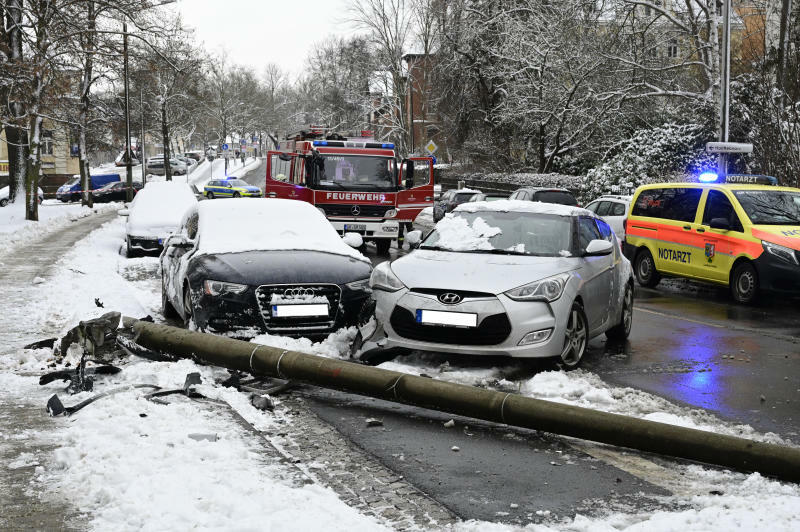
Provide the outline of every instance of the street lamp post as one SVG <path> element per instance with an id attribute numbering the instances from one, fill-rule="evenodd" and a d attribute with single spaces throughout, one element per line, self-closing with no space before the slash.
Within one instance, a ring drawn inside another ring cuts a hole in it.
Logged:
<path id="1" fill-rule="evenodd" d="M 720 107 L 721 123 L 719 139 L 720 142 L 729 142 L 729 119 L 730 97 L 730 24 L 731 0 L 723 0 L 723 39 L 721 69 L 721 96 Z M 727 174 L 727 170 L 728 154 L 721 153 L 718 157 L 718 175 L 724 178 Z"/>

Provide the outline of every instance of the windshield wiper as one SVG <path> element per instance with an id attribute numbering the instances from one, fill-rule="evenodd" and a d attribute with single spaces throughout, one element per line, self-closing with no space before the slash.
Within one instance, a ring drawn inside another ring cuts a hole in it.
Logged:
<path id="1" fill-rule="evenodd" d="M 457 252 L 457 251 L 450 249 L 438 246 L 421 246 L 417 249 L 424 250 L 442 251 L 451 252 Z"/>
<path id="2" fill-rule="evenodd" d="M 499 249 L 495 249 L 485 250 L 470 250 L 470 252 L 475 253 L 493 254 L 504 255 L 518 255 L 527 256 L 532 255 L 528 253 L 512 250 Z"/>

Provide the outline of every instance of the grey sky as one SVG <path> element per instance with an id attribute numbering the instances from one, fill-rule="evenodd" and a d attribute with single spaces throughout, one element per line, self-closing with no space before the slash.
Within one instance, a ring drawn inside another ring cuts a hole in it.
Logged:
<path id="1" fill-rule="evenodd" d="M 346 21 L 349 0 L 179 0 L 178 8 L 186 25 L 195 29 L 196 40 L 203 43 L 209 52 L 225 50 L 231 62 L 252 67 L 259 73 L 264 64 L 274 62 L 290 73 L 293 77 L 301 73 L 303 62 L 314 43 L 332 35 L 348 35 L 354 32 L 351 24 Z"/>

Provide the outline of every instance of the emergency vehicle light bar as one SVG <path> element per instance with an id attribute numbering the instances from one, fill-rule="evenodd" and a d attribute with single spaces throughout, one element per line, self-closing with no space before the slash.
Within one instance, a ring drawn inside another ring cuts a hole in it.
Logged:
<path id="1" fill-rule="evenodd" d="M 345 141 L 314 140 L 311 145 L 316 146 L 343 147 L 365 148 L 372 149 L 394 149 L 395 145 L 391 143 L 361 142 Z"/>
<path id="2" fill-rule="evenodd" d="M 738 174 L 730 174 L 726 177 L 721 177 L 717 174 L 713 172 L 704 172 L 697 177 L 699 182 L 704 183 L 746 184 L 767 185 L 775 186 L 779 185 L 777 178 L 772 176 L 760 175 Z"/>

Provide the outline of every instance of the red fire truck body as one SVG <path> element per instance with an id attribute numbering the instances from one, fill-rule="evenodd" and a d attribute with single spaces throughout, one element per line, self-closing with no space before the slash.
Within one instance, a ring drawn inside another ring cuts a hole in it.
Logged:
<path id="1" fill-rule="evenodd" d="M 265 197 L 295 199 L 311 203 L 324 213 L 337 231 L 360 233 L 366 241 L 375 241 L 379 252 L 387 252 L 392 240 L 398 238 L 400 231 L 409 226 L 423 208 L 433 205 L 433 159 L 427 157 L 398 160 L 393 144 L 375 142 L 362 132 L 362 137 L 353 138 L 325 132 L 323 128 L 311 127 L 280 143 L 280 151 L 268 152 Z"/>

